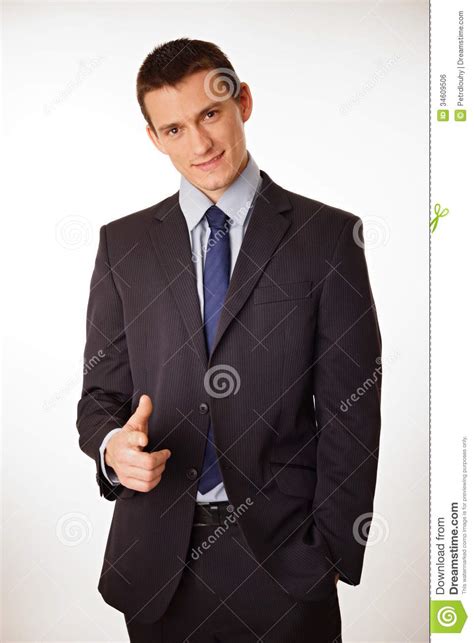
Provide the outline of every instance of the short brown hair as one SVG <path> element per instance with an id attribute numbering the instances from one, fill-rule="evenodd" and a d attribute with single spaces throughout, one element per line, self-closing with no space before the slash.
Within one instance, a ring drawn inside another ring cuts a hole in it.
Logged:
<path id="1" fill-rule="evenodd" d="M 211 42 L 186 38 L 181 38 L 166 42 L 156 47 L 145 59 L 138 72 L 136 86 L 136 92 L 141 111 L 150 128 L 156 133 L 144 103 L 144 96 L 150 91 L 166 86 L 175 86 L 189 75 L 197 71 L 218 69 L 222 71 L 221 79 L 232 84 L 231 98 L 238 100 L 240 93 L 240 82 L 232 65 L 227 57 L 218 46 Z"/>

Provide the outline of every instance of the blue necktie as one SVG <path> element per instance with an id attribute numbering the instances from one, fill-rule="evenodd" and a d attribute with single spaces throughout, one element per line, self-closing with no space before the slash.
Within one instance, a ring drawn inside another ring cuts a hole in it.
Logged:
<path id="1" fill-rule="evenodd" d="M 211 230 L 206 250 L 203 281 L 204 289 L 204 318 L 206 341 L 209 356 L 211 351 L 221 311 L 229 284 L 230 268 L 230 250 L 228 217 L 221 209 L 214 205 L 207 210 L 205 214 Z M 217 461 L 217 455 L 214 444 L 213 424 L 209 421 L 209 426 L 202 473 L 198 486 L 199 492 L 203 494 L 209 491 L 222 481 L 221 475 Z"/>

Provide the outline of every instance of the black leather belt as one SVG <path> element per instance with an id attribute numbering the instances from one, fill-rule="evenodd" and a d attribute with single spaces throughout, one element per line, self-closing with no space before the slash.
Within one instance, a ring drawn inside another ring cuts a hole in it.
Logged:
<path id="1" fill-rule="evenodd" d="M 225 524 L 225 519 L 229 517 L 234 511 L 234 506 L 226 501 L 218 501 L 220 502 L 202 503 L 196 503 L 195 508 L 193 525 L 195 526 L 214 525 Z"/>

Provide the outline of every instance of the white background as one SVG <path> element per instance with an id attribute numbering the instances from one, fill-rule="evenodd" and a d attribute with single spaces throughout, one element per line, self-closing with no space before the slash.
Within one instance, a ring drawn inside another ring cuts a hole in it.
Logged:
<path id="1" fill-rule="evenodd" d="M 96 589 L 113 506 L 98 495 L 93 462 L 79 450 L 75 421 L 80 389 L 88 292 L 101 224 L 156 203 L 179 188 L 179 174 L 148 140 L 135 94 L 135 76 L 143 59 L 158 43 L 183 36 L 213 41 L 223 49 L 253 93 L 254 111 L 246 127 L 247 145 L 259 165 L 282 187 L 358 214 L 364 221 L 367 261 L 382 334 L 384 365 L 381 449 L 374 518 L 360 586 L 338 584 L 345 641 L 428 641 L 428 67 L 428 2 L 228 3 L 9 4 L 5 7 L 4 70 L 7 179 L 2 251 L 5 281 L 4 408 L 4 490 L 3 640 L 48 641 L 128 640 L 123 615 L 104 603 Z"/>

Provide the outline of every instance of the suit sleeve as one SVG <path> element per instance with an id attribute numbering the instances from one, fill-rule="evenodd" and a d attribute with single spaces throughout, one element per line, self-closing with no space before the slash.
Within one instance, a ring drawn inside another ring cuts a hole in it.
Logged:
<path id="1" fill-rule="evenodd" d="M 317 460 L 318 478 L 312 505 L 314 521 L 326 540 L 341 581 L 354 585 L 360 584 L 365 548 L 372 515 L 375 491 L 381 418 L 380 413 L 381 389 L 381 337 L 364 254 L 362 221 L 353 214 L 340 233 L 322 290 L 318 312 L 318 327 L 313 364 L 313 389 L 317 430 Z"/>
<path id="2" fill-rule="evenodd" d="M 77 406 L 77 419 L 76 426 L 79 433 L 79 447 L 96 462 L 96 480 L 99 486 L 100 494 L 109 500 L 116 500 L 126 488 L 122 485 L 113 485 L 104 475 L 101 465 L 100 447 L 107 434 L 113 429 L 124 425 L 128 420 L 132 411 L 133 384 L 130 370 L 121 299 L 115 285 L 113 275 L 108 256 L 106 229 L 105 225 L 100 228 L 100 239 L 90 286 L 90 291 L 87 309 L 86 340 L 84 355 L 83 382 L 81 397 Z"/>

